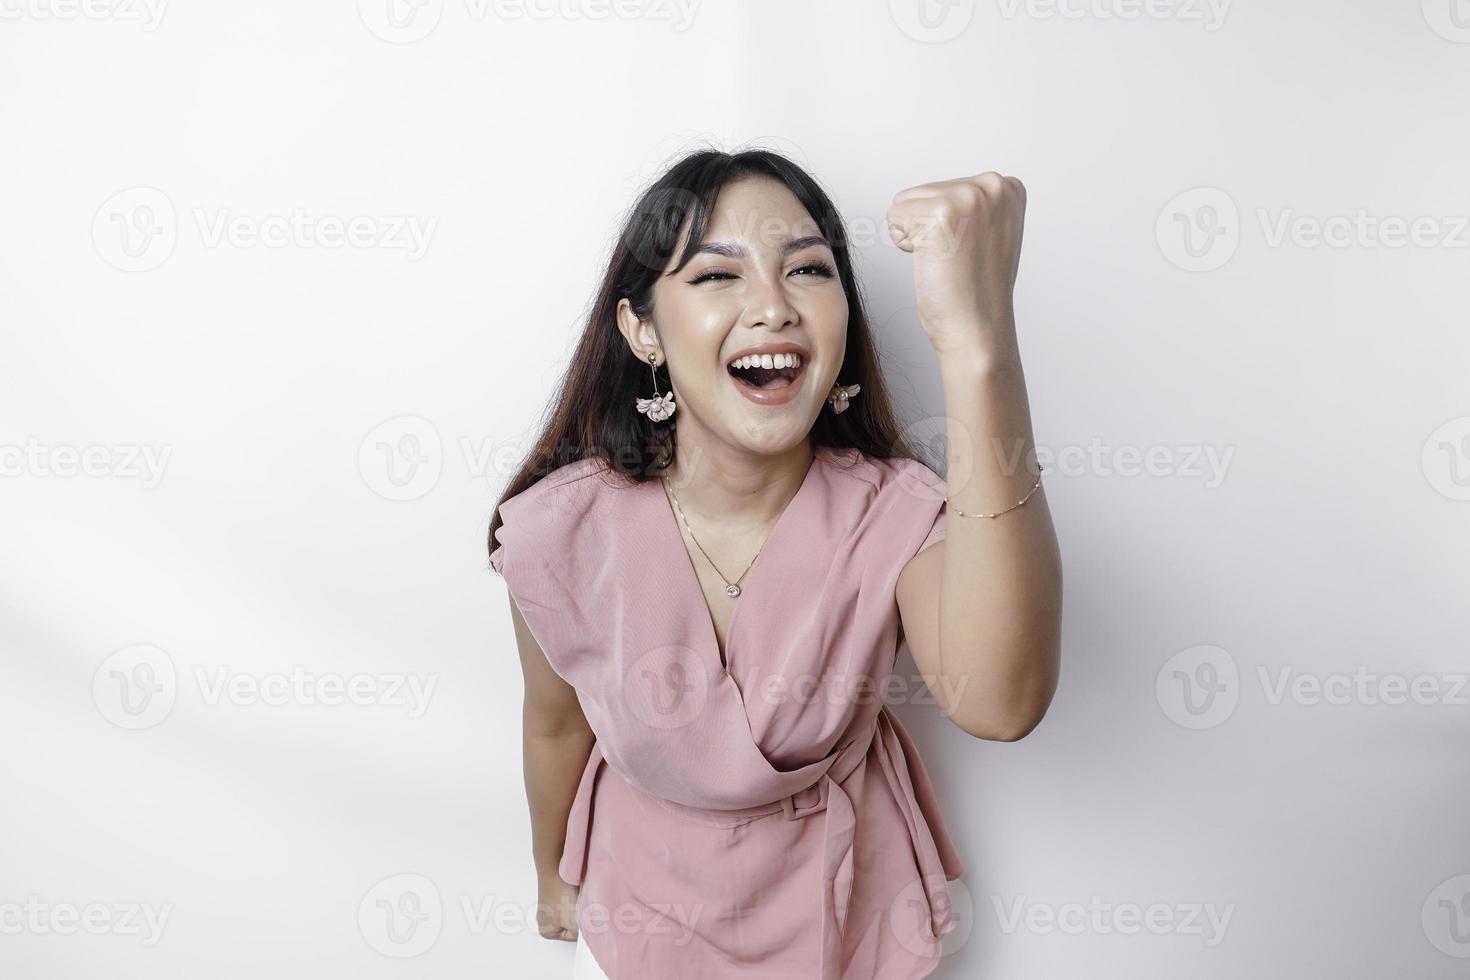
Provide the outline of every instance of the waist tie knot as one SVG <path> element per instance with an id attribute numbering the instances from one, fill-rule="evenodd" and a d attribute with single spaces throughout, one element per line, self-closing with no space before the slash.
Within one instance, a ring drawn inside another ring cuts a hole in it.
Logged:
<path id="1" fill-rule="evenodd" d="M 903 746 L 885 704 L 865 733 L 839 750 L 835 762 L 815 784 L 780 800 L 780 806 L 787 819 L 805 818 L 818 813 L 824 813 L 821 895 L 822 919 L 818 980 L 840 980 L 842 941 L 852 891 L 856 813 L 852 800 L 841 784 L 856 770 L 876 742 L 881 769 L 909 825 L 922 885 L 929 907 L 929 931 L 935 940 L 956 924 L 942 862 L 910 783 Z"/>

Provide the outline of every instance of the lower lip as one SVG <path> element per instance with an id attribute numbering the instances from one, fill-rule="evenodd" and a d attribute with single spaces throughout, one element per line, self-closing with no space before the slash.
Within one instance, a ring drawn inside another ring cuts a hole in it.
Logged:
<path id="1" fill-rule="evenodd" d="M 764 406 L 779 406 L 789 403 L 794 397 L 804 381 L 809 362 L 803 361 L 799 368 L 797 376 L 789 385 L 777 388 L 758 388 L 743 383 L 729 375 L 727 368 L 726 375 L 734 387 L 749 401 Z"/>

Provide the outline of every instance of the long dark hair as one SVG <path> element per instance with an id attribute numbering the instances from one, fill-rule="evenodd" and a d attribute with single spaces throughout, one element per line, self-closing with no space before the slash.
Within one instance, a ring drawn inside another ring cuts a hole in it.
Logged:
<path id="1" fill-rule="evenodd" d="M 920 459 L 900 428 L 884 381 L 858 283 L 854 277 L 844 224 L 829 196 L 804 169 L 780 154 L 758 148 L 730 154 L 707 148 L 684 155 L 641 195 L 626 217 L 577 348 L 552 399 L 541 436 L 501 495 L 489 529 L 489 547 L 493 551 L 500 520 L 498 505 L 528 488 L 554 469 L 591 456 L 605 460 L 612 470 L 638 482 L 654 478 L 672 458 L 677 435 L 674 419 L 656 423 L 634 410 L 635 398 L 652 396 L 650 367 L 634 356 L 617 326 L 616 309 L 625 296 L 639 318 L 651 318 L 653 289 L 677 246 L 681 227 L 692 212 L 690 233 L 677 267 L 683 269 L 698 247 L 717 194 L 726 183 L 752 174 L 772 177 L 786 186 L 809 213 L 830 245 L 849 308 L 845 356 L 836 384 L 861 384 L 861 392 L 840 415 L 824 408 L 809 431 L 813 447 L 855 448 L 872 457 Z M 660 381 L 660 391 L 670 391 L 671 383 Z"/>

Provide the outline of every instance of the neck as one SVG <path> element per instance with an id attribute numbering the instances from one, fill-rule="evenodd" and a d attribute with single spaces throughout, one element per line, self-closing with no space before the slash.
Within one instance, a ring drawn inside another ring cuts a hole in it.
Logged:
<path id="1" fill-rule="evenodd" d="M 814 462 L 814 450 L 808 438 L 788 450 L 774 454 L 756 454 L 728 446 L 679 445 L 673 462 L 664 471 L 685 512 L 693 520 L 718 521 L 733 529 L 745 525 L 768 525 L 778 517 L 800 488 Z"/>

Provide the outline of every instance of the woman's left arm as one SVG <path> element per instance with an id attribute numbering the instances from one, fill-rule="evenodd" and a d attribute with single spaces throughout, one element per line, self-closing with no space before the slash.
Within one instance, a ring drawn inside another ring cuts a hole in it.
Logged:
<path id="1" fill-rule="evenodd" d="M 887 218 L 896 245 L 913 254 L 919 320 L 938 353 L 946 409 L 948 509 L 944 539 L 911 559 L 898 577 L 897 596 L 904 633 L 916 664 L 944 714 L 967 733 L 982 738 L 1012 742 L 1031 732 L 1047 712 L 1059 675 L 1062 580 L 1060 552 L 1037 466 L 1028 401 L 1016 338 L 1013 295 L 1023 230 L 1026 193 L 1019 180 L 989 172 L 977 176 L 920 185 L 896 194 Z"/>

